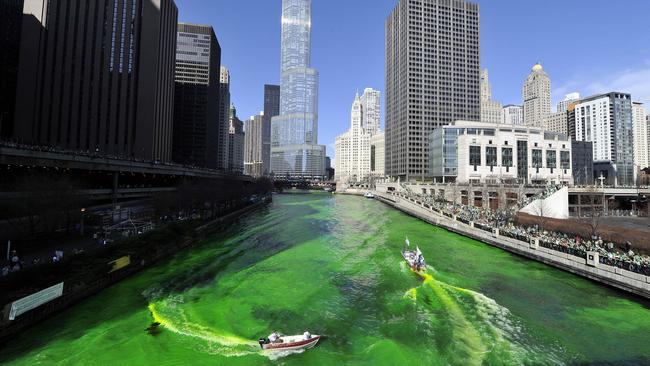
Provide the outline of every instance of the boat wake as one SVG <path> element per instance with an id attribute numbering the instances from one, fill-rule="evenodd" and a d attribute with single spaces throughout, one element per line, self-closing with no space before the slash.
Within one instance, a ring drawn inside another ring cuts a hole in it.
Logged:
<path id="1" fill-rule="evenodd" d="M 432 275 L 436 271 L 428 265 L 428 273 L 417 274 L 424 280 L 420 286 L 406 291 L 404 297 L 422 306 L 437 323 L 443 323 L 451 334 L 451 342 L 446 345 L 445 350 L 451 364 L 466 365 L 497 364 L 518 364 L 541 361 L 546 364 L 562 364 L 561 357 L 550 350 L 539 350 L 535 342 L 527 342 L 525 328 L 507 309 L 483 294 L 467 289 L 461 288 L 438 280 Z M 539 360 L 540 354 L 545 355 L 543 360 Z"/>

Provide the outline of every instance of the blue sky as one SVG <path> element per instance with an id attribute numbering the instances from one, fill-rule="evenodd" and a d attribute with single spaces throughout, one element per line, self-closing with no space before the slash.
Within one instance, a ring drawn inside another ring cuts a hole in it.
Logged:
<path id="1" fill-rule="evenodd" d="M 650 105 L 650 29 L 648 25 L 650 0 L 477 0 L 481 7 L 481 64 L 489 70 L 494 99 L 506 104 L 521 104 L 521 86 L 532 65 L 539 60 L 551 78 L 554 104 L 568 93 L 575 91 L 588 95 L 615 90 L 632 93 L 635 99 Z M 356 90 L 371 87 L 384 91 L 384 21 L 398 0 L 313 0 L 312 66 L 320 71 L 319 130 L 319 143 L 328 145 L 328 155 L 333 155 L 334 138 L 349 127 L 350 108 Z M 281 0 L 176 0 L 179 11 L 179 20 L 213 25 L 222 48 L 222 64 L 231 70 L 231 94 L 241 120 L 263 110 L 263 84 L 279 82 Z"/>

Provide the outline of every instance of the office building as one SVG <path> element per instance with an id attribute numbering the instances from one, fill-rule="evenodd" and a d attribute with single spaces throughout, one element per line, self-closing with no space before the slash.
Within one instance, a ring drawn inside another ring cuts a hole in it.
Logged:
<path id="1" fill-rule="evenodd" d="M 371 175 L 377 177 L 381 177 L 385 176 L 385 133 L 380 131 L 372 136 L 370 139 L 370 145 L 371 149 L 370 156 L 370 165 Z"/>
<path id="2" fill-rule="evenodd" d="M 181 23 L 178 27 L 178 37 L 176 57 L 174 120 L 174 149 L 173 158 L 175 162 L 185 164 L 214 169 L 220 168 L 218 161 L 218 146 L 225 144 L 219 133 L 220 103 L 220 64 L 221 50 L 212 26 Z"/>
<path id="3" fill-rule="evenodd" d="M 456 0 L 400 0 L 386 21 L 385 39 L 386 59 L 385 65 L 386 97 L 386 126 L 385 131 L 386 153 L 386 175 L 406 180 L 417 179 L 423 180 L 431 176 L 428 160 L 429 154 L 427 140 L 430 133 L 437 127 L 446 125 L 456 120 L 480 121 L 480 78 L 479 5 L 468 1 Z"/>
<path id="4" fill-rule="evenodd" d="M 574 103 L 580 100 L 580 94 L 576 92 L 568 94 L 563 98 L 565 99 L 557 103 L 557 113 L 563 112 L 567 112 L 569 108 L 570 104 Z"/>
<path id="5" fill-rule="evenodd" d="M 538 62 L 533 67 L 525 82 L 522 93 L 524 102 L 523 106 L 524 120 L 524 125 L 543 128 L 545 119 L 551 114 L 551 83 L 550 79 Z"/>
<path id="6" fill-rule="evenodd" d="M 231 105 L 230 92 L 230 71 L 225 67 L 221 66 L 220 69 L 219 104 L 219 111 L 218 128 L 219 142 L 217 146 L 217 169 L 222 170 L 228 170 L 228 166 L 229 158 L 228 153 L 230 150 L 228 145 L 229 139 L 230 117 L 230 109 Z"/>
<path id="7" fill-rule="evenodd" d="M 102 154 L 151 160 L 170 161 L 172 152 L 172 136 L 174 113 L 174 64 L 176 48 L 177 10 L 174 0 L 142 0 L 130 1 L 108 0 L 101 2 L 97 0 L 74 2 L 59 0 L 29 0 L 25 2 L 21 36 L 20 59 L 16 98 L 14 138 L 25 143 L 49 145 L 72 150 L 93 151 Z"/>
<path id="8" fill-rule="evenodd" d="M 14 113 L 16 98 L 16 91 L 18 72 L 18 66 L 20 46 L 20 37 L 22 25 L 23 9 L 23 0 L 2 0 L 0 3 L 0 33 L 0 138 L 13 138 Z"/>
<path id="9" fill-rule="evenodd" d="M 508 126 L 501 124 L 489 124 L 466 121 L 458 121 L 450 125 L 437 128 L 429 135 L 431 170 L 436 181 L 479 184 L 512 183 L 518 182 L 522 183 L 543 184 L 552 183 L 557 184 L 564 183 L 569 184 L 573 181 L 571 161 L 571 143 L 565 135 L 544 131 L 540 128 L 528 126 Z"/>
<path id="10" fill-rule="evenodd" d="M 561 112 L 553 113 L 547 116 L 544 122 L 544 128 L 546 131 L 550 131 L 554 132 L 561 133 L 568 136 L 568 114 L 565 110 L 565 112 Z"/>
<path id="11" fill-rule="evenodd" d="M 576 118 L 575 107 L 579 101 L 577 101 L 569 104 L 567 108 L 567 133 L 570 139 L 573 140 L 577 140 L 576 137 Z"/>
<path id="12" fill-rule="evenodd" d="M 311 0 L 282 0 L 282 6 L 280 115 L 272 118 L 271 131 L 271 171 L 277 177 L 305 179 L 325 179 L 325 146 L 318 144 L 318 94 L 319 76 L 317 71 L 311 67 Z"/>
<path id="13" fill-rule="evenodd" d="M 243 122 L 237 117 L 235 105 L 231 105 L 229 116 L 229 139 L 228 146 L 229 150 L 228 155 L 228 171 L 239 174 L 244 173 L 244 150 L 245 138 Z"/>
<path id="14" fill-rule="evenodd" d="M 516 105 L 506 105 L 502 110 L 502 123 L 510 125 L 523 125 L 523 107 Z"/>
<path id="15" fill-rule="evenodd" d="M 264 87 L 264 113 L 263 136 L 263 148 L 262 152 L 263 168 L 264 175 L 270 174 L 271 170 L 271 126 L 273 117 L 279 116 L 280 112 L 280 85 L 270 85 L 266 84 Z"/>
<path id="16" fill-rule="evenodd" d="M 488 72 L 487 68 L 481 71 L 480 86 L 480 102 L 481 100 L 480 110 L 481 114 L 480 121 L 488 123 L 502 123 L 502 107 L 501 103 L 492 100 L 492 90 L 490 82 L 489 84 Z"/>
<path id="17" fill-rule="evenodd" d="M 260 177 L 264 175 L 263 158 L 263 128 L 264 118 L 263 111 L 260 115 L 252 116 L 245 124 L 244 162 L 244 174 L 256 177 Z"/>
<path id="18" fill-rule="evenodd" d="M 594 169 L 606 174 L 607 184 L 616 185 L 633 185 L 635 176 L 634 161 L 634 149 L 632 103 L 630 94 L 615 92 L 598 95 L 583 99 L 575 105 L 575 127 L 576 141 L 593 141 L 593 157 L 595 164 Z M 610 167 L 604 167 L 606 163 Z"/>
<path id="19" fill-rule="evenodd" d="M 572 156 L 572 165 L 574 181 L 575 185 L 585 186 L 594 184 L 594 173 L 593 150 L 593 142 L 571 140 Z"/>
<path id="20" fill-rule="evenodd" d="M 643 103 L 637 102 L 632 102 L 633 120 L 633 128 L 634 150 L 634 163 L 637 171 L 650 166 L 650 162 L 648 154 L 649 147 L 648 144 L 648 132 L 649 134 L 646 118 L 646 111 Z"/>
<path id="21" fill-rule="evenodd" d="M 380 118 L 380 92 L 367 87 L 361 97 L 357 93 L 352 104 L 350 129 L 342 135 L 338 136 L 335 142 L 336 164 L 337 162 L 336 176 L 336 180 L 346 182 L 350 181 L 357 182 L 366 180 L 372 173 L 371 160 L 371 141 L 372 137 L 379 132 Z"/>

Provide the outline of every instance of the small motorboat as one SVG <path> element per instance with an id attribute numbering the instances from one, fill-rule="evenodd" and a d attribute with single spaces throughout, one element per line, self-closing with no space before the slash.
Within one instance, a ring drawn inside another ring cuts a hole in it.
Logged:
<path id="1" fill-rule="evenodd" d="M 259 343 L 262 349 L 266 351 L 277 351 L 298 350 L 309 349 L 315 346 L 322 336 L 318 335 L 312 335 L 307 331 L 302 334 L 290 336 L 281 335 L 277 332 L 272 333 L 268 338 L 260 338 Z"/>
<path id="2" fill-rule="evenodd" d="M 421 251 L 417 245 L 415 251 L 409 250 L 410 246 L 410 243 L 407 237 L 405 241 L 406 245 L 406 249 L 402 251 L 402 255 L 405 260 L 413 272 L 426 272 L 426 263 Z"/>
<path id="3" fill-rule="evenodd" d="M 366 198 L 372 199 L 376 197 L 375 196 L 374 194 L 370 192 L 366 192 L 364 195 L 365 199 Z"/>

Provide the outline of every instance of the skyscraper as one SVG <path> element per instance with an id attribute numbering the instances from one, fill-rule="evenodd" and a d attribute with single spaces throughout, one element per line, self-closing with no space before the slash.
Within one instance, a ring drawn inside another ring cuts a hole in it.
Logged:
<path id="1" fill-rule="evenodd" d="M 219 133 L 220 93 L 220 66 L 221 50 L 212 26 L 181 23 L 178 27 L 178 42 L 176 54 L 174 127 L 174 162 L 218 169 L 218 146 L 225 144 L 222 137 Z"/>
<path id="2" fill-rule="evenodd" d="M 244 160 L 244 174 L 256 177 L 264 176 L 263 167 L 263 156 L 262 152 L 263 142 L 263 114 L 252 116 L 247 122 L 246 120 L 245 127 Z"/>
<path id="3" fill-rule="evenodd" d="M 481 71 L 480 85 L 481 113 L 480 121 L 488 123 L 502 123 L 502 107 L 501 103 L 497 102 L 492 99 L 492 88 L 489 82 L 488 71 L 486 68 Z"/>
<path id="4" fill-rule="evenodd" d="M 536 127 L 544 127 L 544 123 L 546 119 L 551 113 L 551 84 L 550 79 L 538 62 L 533 67 L 524 84 L 522 93 L 524 103 L 523 107 L 524 119 L 524 124 Z"/>
<path id="5" fill-rule="evenodd" d="M 14 114 L 18 69 L 19 51 L 23 12 L 23 0 L 2 0 L 0 3 L 0 36 L 0 137 L 9 138 L 13 136 Z"/>
<path id="6" fill-rule="evenodd" d="M 176 47 L 177 9 L 173 0 L 99 1 L 30 0 L 25 3 L 22 27 L 14 137 L 24 142 L 53 145 L 72 150 L 97 151 L 103 154 L 167 161 L 171 159 L 174 100 L 174 64 Z"/>
<path id="7" fill-rule="evenodd" d="M 593 159 L 603 168 L 605 164 L 610 165 L 596 174 L 604 171 L 609 184 L 624 185 L 634 185 L 634 151 L 632 103 L 630 94 L 615 92 L 599 95 L 583 99 L 575 105 L 575 135 L 577 141 L 593 141 Z"/>
<path id="8" fill-rule="evenodd" d="M 523 125 L 523 107 L 518 105 L 505 105 L 502 110 L 502 123 L 506 124 L 515 125 Z"/>
<path id="9" fill-rule="evenodd" d="M 569 109 L 570 104 L 574 103 L 580 100 L 580 94 L 576 92 L 568 94 L 563 98 L 565 99 L 557 103 L 557 111 L 558 113 L 563 112 L 567 112 Z"/>
<path id="10" fill-rule="evenodd" d="M 650 166 L 650 162 L 648 154 L 648 129 L 644 104 L 639 102 L 632 102 L 633 124 L 634 152 L 634 162 L 637 170 L 645 168 Z"/>
<path id="11" fill-rule="evenodd" d="M 219 138 L 219 142 L 217 146 L 217 169 L 223 170 L 227 170 L 229 158 L 228 154 L 229 150 L 228 144 L 229 140 L 230 114 L 231 101 L 230 94 L 230 72 L 226 67 L 222 66 L 220 68 L 219 107 L 218 132 Z"/>
<path id="12" fill-rule="evenodd" d="M 479 5 L 464 0 L 400 0 L 386 21 L 386 147 L 386 175 L 406 179 L 424 179 L 430 176 L 428 160 L 428 136 L 436 127 L 448 124 L 456 120 L 480 121 L 480 80 Z"/>
<path id="13" fill-rule="evenodd" d="M 228 171 L 241 174 L 244 170 L 244 150 L 245 138 L 243 122 L 237 117 L 235 105 L 231 105 L 230 111 L 229 132 L 229 141 L 228 146 L 229 150 L 228 157 Z"/>
<path id="14" fill-rule="evenodd" d="M 325 173 L 325 146 L 318 145 L 318 72 L 310 67 L 311 61 L 311 0 L 282 0 L 282 7 L 280 115 L 272 118 L 271 145 L 271 171 L 279 177 L 323 179 Z"/>
<path id="15" fill-rule="evenodd" d="M 263 126 L 263 144 L 262 148 L 263 172 L 264 176 L 270 174 L 271 170 L 271 128 L 272 118 L 280 114 L 280 85 L 270 85 L 264 85 L 264 103 Z"/>

